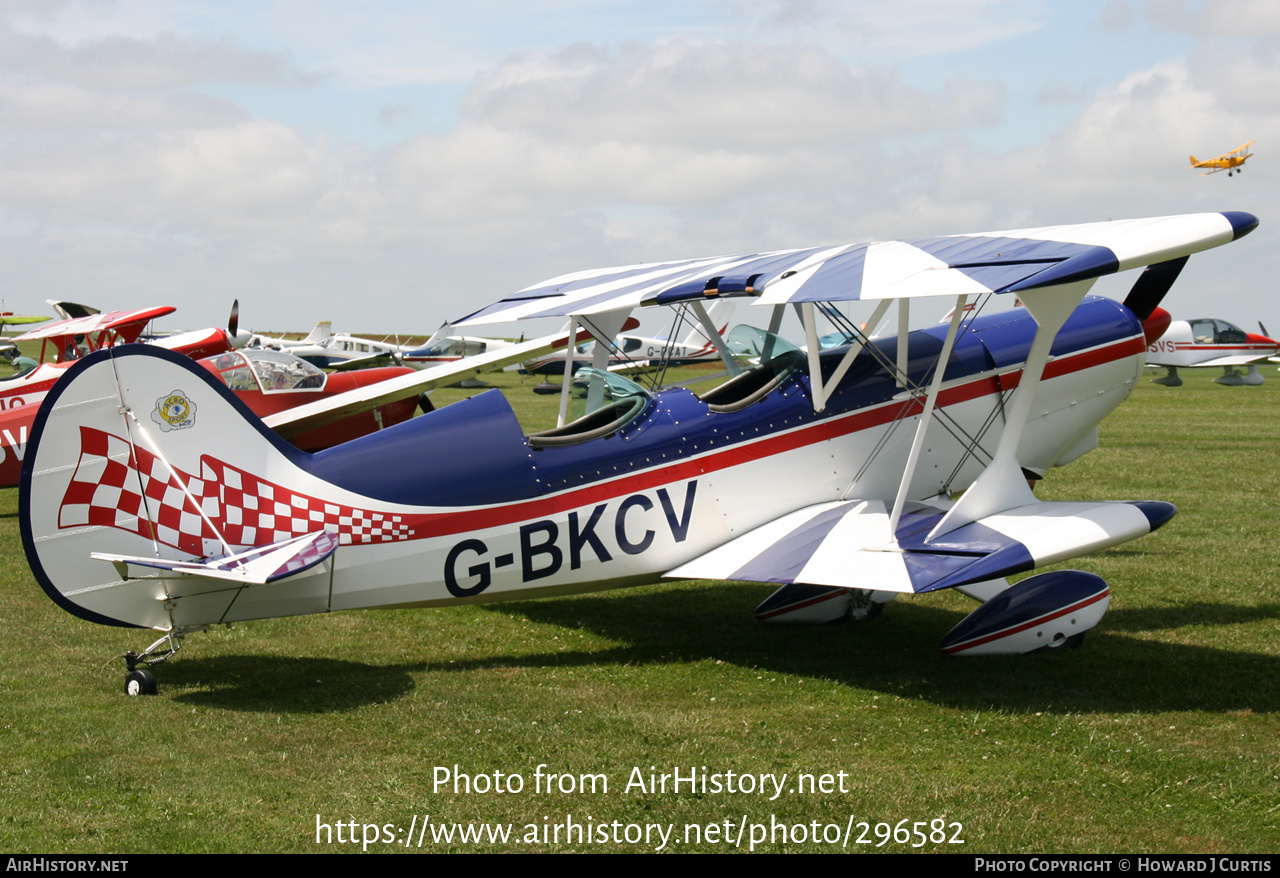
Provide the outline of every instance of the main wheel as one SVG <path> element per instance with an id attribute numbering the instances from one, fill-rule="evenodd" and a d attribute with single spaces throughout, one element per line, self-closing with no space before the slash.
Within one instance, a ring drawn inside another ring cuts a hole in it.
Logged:
<path id="1" fill-rule="evenodd" d="M 1050 643 L 1049 643 L 1033 652 L 1040 653 L 1075 650 L 1081 647 L 1086 632 L 1080 632 L 1076 634 L 1069 636 L 1060 635 Z"/>
<path id="2" fill-rule="evenodd" d="M 128 696 L 153 695 L 157 693 L 157 682 L 155 676 L 147 669 L 135 669 L 127 675 L 125 683 L 125 691 Z"/>
<path id="3" fill-rule="evenodd" d="M 868 593 L 858 591 L 854 594 L 848 617 L 850 621 L 856 622 L 873 620 L 880 616 L 885 604 L 873 601 Z"/>

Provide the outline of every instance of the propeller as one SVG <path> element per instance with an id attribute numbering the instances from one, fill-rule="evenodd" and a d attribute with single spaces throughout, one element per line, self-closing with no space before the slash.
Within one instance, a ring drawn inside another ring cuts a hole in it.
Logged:
<path id="1" fill-rule="evenodd" d="M 227 330 L 228 337 L 232 348 L 237 350 L 244 347 L 252 338 L 252 333 L 246 332 L 242 335 L 238 330 L 239 308 L 238 298 L 233 301 L 228 321 Z"/>
<path id="2" fill-rule="evenodd" d="M 1174 283 L 1189 257 L 1185 256 L 1147 266 L 1137 280 L 1124 301 L 1124 305 L 1141 321 L 1145 322 L 1151 315 Z"/>
<path id="3" fill-rule="evenodd" d="M 1268 331 L 1264 324 L 1259 319 L 1259 325 L 1262 335 L 1263 335 L 1269 338 L 1273 337 Z"/>

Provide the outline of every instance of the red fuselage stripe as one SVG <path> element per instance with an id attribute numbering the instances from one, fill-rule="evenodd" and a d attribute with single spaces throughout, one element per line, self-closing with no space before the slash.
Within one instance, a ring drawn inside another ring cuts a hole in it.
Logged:
<path id="1" fill-rule="evenodd" d="M 946 648 L 944 652 L 951 654 L 969 649 L 1017 634 L 1079 610 L 1098 602 L 1110 595 L 1109 588 L 1105 588 L 1099 592 L 1083 600 L 1054 612 L 1036 618 L 1022 625 L 1000 631 L 984 637 L 971 640 Z"/>
<path id="2" fill-rule="evenodd" d="M 551 497 L 534 499 L 508 505 L 424 515 L 414 522 L 414 538 L 418 539 L 476 531 L 571 510 L 737 466 L 871 428 L 923 412 L 923 404 L 916 398 L 894 402 L 887 402 L 870 409 L 819 422 L 752 442 L 739 444 L 711 454 L 658 467 L 618 479 L 592 485 Z M 1044 379 L 1051 379 L 1145 352 L 1145 340 L 1138 336 L 1050 361 L 1044 369 Z M 944 407 L 992 395 L 1017 385 L 1018 372 L 988 375 L 940 391 L 937 406 Z"/>

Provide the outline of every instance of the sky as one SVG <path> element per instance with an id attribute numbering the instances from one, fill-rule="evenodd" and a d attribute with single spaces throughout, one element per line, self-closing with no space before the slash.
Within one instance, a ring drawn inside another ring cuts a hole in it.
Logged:
<path id="1" fill-rule="evenodd" d="M 242 328 L 303 331 L 325 318 L 339 331 L 423 334 L 541 279 L 588 268 L 731 253 L 1217 210 L 1251 211 L 1263 224 L 1244 241 L 1193 257 L 1165 304 L 1176 318 L 1217 316 L 1254 331 L 1259 320 L 1280 331 L 1276 286 L 1279 175 L 1271 147 L 1280 143 L 1280 11 L 1274 0 L 787 0 L 536 0 L 458 4 L 399 0 L 0 0 L 0 296 L 7 311 L 49 313 L 45 299 L 68 299 L 109 309 L 171 304 L 180 309 L 160 327 L 177 330 L 224 323 L 232 298 L 239 298 Z M 1224 153 L 1251 139 L 1255 155 L 1240 176 L 1199 176 L 1187 159 Z M 1121 297 L 1135 276 L 1128 275 L 1099 291 Z"/>

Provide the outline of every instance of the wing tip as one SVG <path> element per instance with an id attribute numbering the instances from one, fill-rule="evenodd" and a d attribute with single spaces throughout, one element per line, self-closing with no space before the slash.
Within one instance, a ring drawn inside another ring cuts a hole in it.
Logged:
<path id="1" fill-rule="evenodd" d="M 1228 211 L 1221 214 L 1231 224 L 1233 232 L 1233 240 L 1237 240 L 1252 232 L 1259 224 L 1258 218 L 1250 213 L 1239 211 Z"/>

